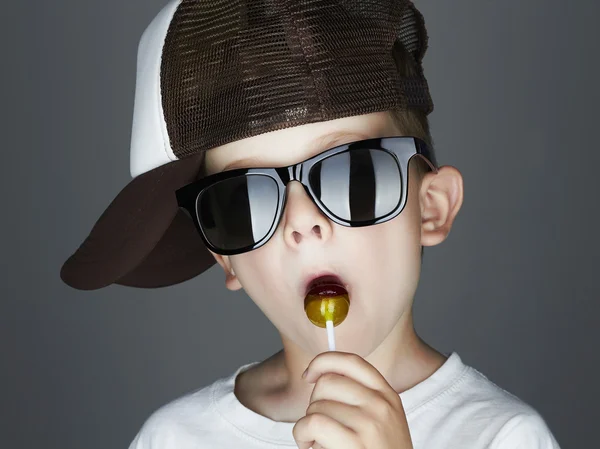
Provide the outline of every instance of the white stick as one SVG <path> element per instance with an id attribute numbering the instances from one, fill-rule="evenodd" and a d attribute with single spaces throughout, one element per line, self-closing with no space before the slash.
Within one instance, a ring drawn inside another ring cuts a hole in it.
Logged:
<path id="1" fill-rule="evenodd" d="M 329 349 L 330 351 L 334 351 L 336 350 L 335 341 L 334 330 L 334 326 L 332 321 L 328 320 L 327 322 L 326 320 L 326 324 L 328 339 Z"/>

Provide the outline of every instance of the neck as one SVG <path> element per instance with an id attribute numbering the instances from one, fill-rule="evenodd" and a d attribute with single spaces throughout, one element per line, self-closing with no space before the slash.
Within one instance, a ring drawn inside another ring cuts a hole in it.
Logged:
<path id="1" fill-rule="evenodd" d="M 294 422 L 303 417 L 308 406 L 314 385 L 306 383 L 300 376 L 316 354 L 310 354 L 290 340 L 282 335 L 283 349 L 267 360 L 263 368 L 265 371 L 255 378 L 261 378 L 263 387 L 269 385 L 268 391 L 258 387 L 255 391 L 263 391 L 262 399 L 258 397 L 253 399 L 253 408 L 260 413 L 277 421 Z M 400 393 L 416 385 L 428 377 L 440 367 L 447 358 L 425 343 L 415 332 L 411 313 L 405 313 L 382 343 L 364 358 L 377 369 L 396 392 Z"/>

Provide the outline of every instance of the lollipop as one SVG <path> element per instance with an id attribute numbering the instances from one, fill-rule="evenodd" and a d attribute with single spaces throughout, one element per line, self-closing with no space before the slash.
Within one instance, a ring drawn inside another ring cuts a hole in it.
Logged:
<path id="1" fill-rule="evenodd" d="M 349 310 L 349 298 L 345 289 L 341 286 L 334 284 L 327 284 L 314 287 L 307 294 L 304 301 L 304 306 L 306 314 L 310 321 L 316 326 L 327 329 L 329 348 L 330 351 L 335 351 L 335 346 L 334 327 L 342 323 L 346 317 Z"/>

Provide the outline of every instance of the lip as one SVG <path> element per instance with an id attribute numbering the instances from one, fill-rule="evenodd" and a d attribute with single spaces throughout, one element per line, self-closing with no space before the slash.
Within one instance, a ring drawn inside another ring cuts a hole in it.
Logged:
<path id="1" fill-rule="evenodd" d="M 326 283 L 338 285 L 343 286 L 348 293 L 349 291 L 349 286 L 345 281 L 339 274 L 329 271 L 321 271 L 308 275 L 305 279 L 303 286 L 303 295 L 306 296 L 310 290 L 314 285 L 324 284 Z M 318 279 L 318 283 L 313 282 Z"/>

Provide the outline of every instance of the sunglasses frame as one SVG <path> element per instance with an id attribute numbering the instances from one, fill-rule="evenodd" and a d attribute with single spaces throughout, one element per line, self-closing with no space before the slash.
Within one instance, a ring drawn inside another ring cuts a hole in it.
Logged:
<path id="1" fill-rule="evenodd" d="M 260 167 L 231 169 L 204 177 L 176 190 L 177 203 L 193 221 L 206 247 L 215 253 L 222 255 L 236 255 L 257 249 L 267 243 L 273 235 L 278 227 L 287 201 L 286 186 L 291 181 L 298 181 L 303 185 L 306 192 L 322 213 L 335 223 L 348 227 L 360 227 L 374 225 L 388 221 L 399 215 L 405 207 L 408 193 L 408 169 L 410 160 L 415 156 L 420 157 L 426 162 L 433 172 L 438 173 L 437 162 L 433 153 L 424 141 L 412 136 L 390 136 L 392 137 L 375 138 L 356 141 L 330 148 L 301 162 L 284 167 Z M 321 161 L 339 153 L 357 149 L 371 149 L 384 150 L 393 156 L 399 166 L 402 186 L 402 196 L 398 205 L 393 211 L 384 216 L 377 219 L 356 223 L 341 219 L 331 213 L 314 194 L 309 182 L 309 175 L 313 166 Z M 246 247 L 235 250 L 224 250 L 216 247 L 209 242 L 200 224 L 196 207 L 200 195 L 209 187 L 221 181 L 234 177 L 247 175 L 264 175 L 273 179 L 278 185 L 279 195 L 277 208 L 273 222 L 269 231 L 260 241 Z"/>

